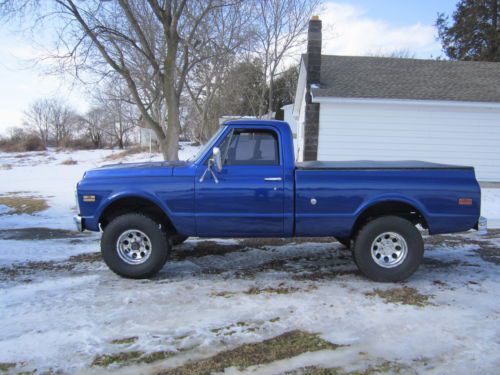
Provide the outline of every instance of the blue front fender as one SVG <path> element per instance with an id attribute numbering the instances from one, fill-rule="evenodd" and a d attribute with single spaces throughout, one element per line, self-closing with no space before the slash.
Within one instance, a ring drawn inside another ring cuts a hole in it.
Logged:
<path id="1" fill-rule="evenodd" d="M 100 230 L 99 225 L 103 214 L 108 207 L 119 200 L 130 198 L 139 198 L 147 200 L 161 209 L 167 217 L 171 218 L 171 213 L 166 204 L 166 202 L 162 201 L 157 195 L 138 189 L 130 189 L 128 190 L 112 193 L 104 199 L 103 199 L 95 210 L 93 216 L 84 217 L 85 229 L 96 231 Z"/>

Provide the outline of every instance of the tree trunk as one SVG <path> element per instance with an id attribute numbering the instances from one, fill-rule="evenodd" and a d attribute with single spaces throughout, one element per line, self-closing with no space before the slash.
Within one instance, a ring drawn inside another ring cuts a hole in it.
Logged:
<path id="1" fill-rule="evenodd" d="M 167 126 L 165 140 L 160 143 L 164 157 L 168 160 L 177 161 L 178 160 L 178 150 L 180 123 L 179 98 L 177 94 L 176 87 L 177 70 L 176 61 L 179 38 L 176 30 L 167 36 L 167 53 L 164 64 L 164 70 L 163 91 L 165 95 L 167 110 Z"/>
<path id="2" fill-rule="evenodd" d="M 169 160 L 168 149 L 168 143 L 166 138 L 163 138 L 158 140 L 159 146 L 164 160 Z"/>
<path id="3" fill-rule="evenodd" d="M 162 153 L 167 156 L 167 160 L 175 161 L 179 160 L 178 155 L 178 148 L 180 128 L 180 120 L 179 101 L 174 92 L 173 95 L 168 95 L 166 99 L 168 112 L 166 135 L 166 140 L 165 144 L 167 148 L 165 153 L 162 149 Z"/>
<path id="4" fill-rule="evenodd" d="M 273 107 L 273 102 L 274 88 L 274 84 L 273 75 L 271 74 L 270 80 L 269 91 L 269 95 L 268 114 L 268 118 L 271 119 L 272 119 Z"/>

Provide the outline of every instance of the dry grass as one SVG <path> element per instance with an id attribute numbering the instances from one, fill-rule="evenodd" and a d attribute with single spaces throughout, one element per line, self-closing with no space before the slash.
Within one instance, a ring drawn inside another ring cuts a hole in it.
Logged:
<path id="1" fill-rule="evenodd" d="M 275 288 L 271 287 L 263 288 L 253 287 L 251 288 L 244 293 L 250 295 L 255 295 L 264 293 L 277 294 L 288 294 L 293 293 L 299 291 L 299 288 L 293 287 L 279 287 Z"/>
<path id="2" fill-rule="evenodd" d="M 277 287 L 270 287 L 260 288 L 256 286 L 252 287 L 242 293 L 249 295 L 270 294 L 277 294 L 284 295 L 293 293 L 301 291 L 307 291 L 317 289 L 316 285 L 310 285 L 306 288 L 302 289 L 295 287 L 290 287 L 284 286 L 281 284 Z M 240 294 L 237 292 L 222 291 L 220 292 L 215 292 L 210 295 L 217 297 L 223 297 L 228 298 Z"/>
<path id="3" fill-rule="evenodd" d="M 16 280 L 18 282 L 31 282 L 34 274 L 48 273 L 52 276 L 57 273 L 75 272 L 75 268 L 82 263 L 92 263 L 102 261 L 101 254 L 99 253 L 87 253 L 78 255 L 72 256 L 66 261 L 62 262 L 49 261 L 41 262 L 16 263 L 6 267 L 0 267 L 0 282 L 3 282 Z"/>
<path id="4" fill-rule="evenodd" d="M 75 160 L 71 158 L 65 160 L 60 163 L 62 165 L 75 165 L 79 163 Z"/>
<path id="5" fill-rule="evenodd" d="M 0 205 L 8 206 L 12 210 L 7 213 L 7 215 L 18 214 L 33 214 L 42 211 L 46 210 L 49 206 L 46 200 L 40 197 L 30 196 L 23 196 L 14 194 L 7 196 L 0 196 Z"/>
<path id="6" fill-rule="evenodd" d="M 372 297 L 376 296 L 383 299 L 387 303 L 396 303 L 415 306 L 422 307 L 429 305 L 429 300 L 432 296 L 419 293 L 417 289 L 411 287 L 403 286 L 405 287 L 386 289 L 388 290 L 375 289 L 374 291 L 365 293 L 365 295 Z"/>
<path id="7" fill-rule="evenodd" d="M 135 146 L 128 149 L 115 153 L 111 154 L 107 156 L 102 160 L 107 161 L 114 161 L 122 159 L 128 156 L 148 151 L 146 149 L 139 146 Z"/>
<path id="8" fill-rule="evenodd" d="M 84 262 L 91 263 L 98 262 L 102 261 L 102 256 L 100 252 L 94 252 L 92 253 L 84 253 L 72 256 L 69 257 L 68 262 L 76 263 L 80 263 Z"/>
<path id="9" fill-rule="evenodd" d="M 479 248 L 478 252 L 481 258 L 485 261 L 493 263 L 497 265 L 500 265 L 500 249 L 499 247 L 487 244 L 481 244 L 480 248 Z"/>
<path id="10" fill-rule="evenodd" d="M 217 336 L 230 336 L 238 332 L 256 332 L 262 330 L 263 323 L 249 322 L 241 321 L 222 327 L 214 328 L 210 331 Z M 275 317 L 266 321 L 270 323 L 275 323 L 280 321 L 281 317 Z"/>
<path id="11" fill-rule="evenodd" d="M 12 369 L 16 367 L 17 364 L 12 362 L 0 362 L 0 372 L 7 372 Z"/>
<path id="12" fill-rule="evenodd" d="M 294 330 L 264 341 L 256 343 L 242 345 L 234 349 L 219 353 L 209 358 L 187 363 L 181 366 L 175 368 L 164 370 L 159 374 L 168 375 L 188 375 L 207 374 L 221 372 L 225 369 L 231 367 L 235 367 L 239 369 L 244 369 L 254 365 L 270 363 L 279 360 L 290 358 L 306 352 L 311 352 L 323 350 L 334 350 L 340 347 L 341 345 L 334 344 L 322 339 L 316 334 L 312 334 L 304 331 Z"/>
<path id="13" fill-rule="evenodd" d="M 362 370 L 346 371 L 340 367 L 330 368 L 323 368 L 314 366 L 302 368 L 292 371 L 286 373 L 286 375 L 363 375 L 386 374 L 404 374 L 413 373 L 408 366 L 396 362 L 384 361 L 383 363 L 376 365 L 369 366 L 368 368 Z"/>
<path id="14" fill-rule="evenodd" d="M 158 351 L 150 353 L 146 353 L 142 351 L 128 351 L 126 352 L 122 352 L 110 354 L 106 354 L 95 357 L 92 363 L 92 366 L 106 367 L 113 364 L 120 365 L 128 365 L 144 363 L 151 363 L 168 358 L 175 354 L 175 353 L 167 351 Z"/>
<path id="15" fill-rule="evenodd" d="M 139 337 L 135 336 L 131 336 L 133 337 L 128 337 L 117 339 L 112 340 L 111 343 L 114 344 L 131 344 L 137 341 Z"/>
<path id="16" fill-rule="evenodd" d="M 35 227 L 33 228 L 3 229 L 0 230 L 0 239 L 17 240 L 41 240 L 64 239 L 73 239 L 84 238 L 88 236 L 88 234 L 80 232 L 69 230 L 49 228 L 39 227 Z"/>

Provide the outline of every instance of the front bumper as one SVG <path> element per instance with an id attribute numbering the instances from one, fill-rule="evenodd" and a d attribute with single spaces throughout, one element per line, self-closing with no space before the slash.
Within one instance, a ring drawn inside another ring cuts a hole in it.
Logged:
<path id="1" fill-rule="evenodd" d="M 83 224 L 83 220 L 81 216 L 77 215 L 73 217 L 73 220 L 75 224 L 77 229 L 79 232 L 83 232 L 84 228 Z"/>

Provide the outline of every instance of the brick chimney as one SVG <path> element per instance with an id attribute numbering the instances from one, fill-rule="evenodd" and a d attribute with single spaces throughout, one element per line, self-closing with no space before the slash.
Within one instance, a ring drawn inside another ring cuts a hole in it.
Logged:
<path id="1" fill-rule="evenodd" d="M 320 103 L 312 103 L 311 89 L 311 85 L 320 86 L 321 78 L 321 55 L 322 33 L 322 23 L 318 16 L 313 16 L 309 22 L 308 32 L 307 53 L 307 66 L 306 97 L 304 139 L 304 148 L 303 161 L 317 160 L 318 141 L 319 129 L 319 119 Z"/>

